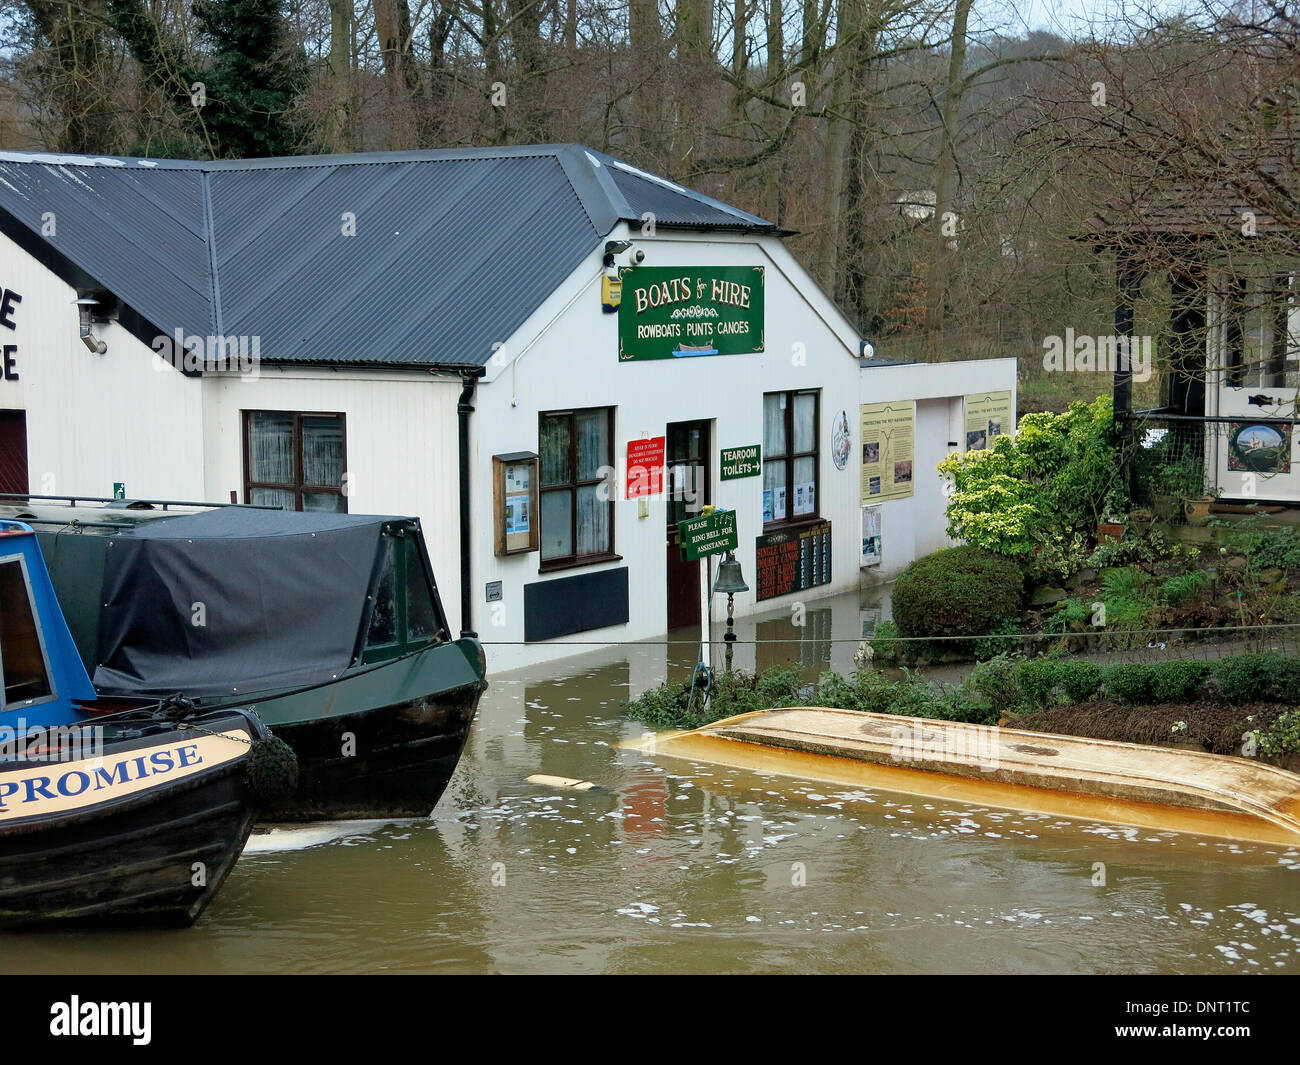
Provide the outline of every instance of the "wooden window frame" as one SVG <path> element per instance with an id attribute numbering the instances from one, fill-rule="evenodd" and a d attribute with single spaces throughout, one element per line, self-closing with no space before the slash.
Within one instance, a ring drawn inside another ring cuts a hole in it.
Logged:
<path id="1" fill-rule="evenodd" d="M 578 479 L 577 436 L 574 426 L 574 416 L 604 410 L 607 418 L 607 452 L 602 466 L 614 468 L 614 406 L 604 407 L 572 408 L 538 413 L 538 506 L 537 517 L 540 537 L 544 538 L 545 532 L 541 527 L 545 496 L 549 493 L 567 491 L 571 497 L 570 518 L 570 541 L 576 550 L 578 540 L 577 529 L 578 514 L 577 497 L 578 488 L 601 484 L 605 478 Z M 566 417 L 569 422 L 569 467 L 572 480 L 562 485 L 546 485 L 542 483 L 544 463 L 542 429 L 543 419 Z M 620 560 L 621 556 L 616 553 L 616 521 L 615 500 L 611 499 L 605 504 L 609 509 L 609 544 L 607 550 L 587 555 L 571 555 L 548 559 L 539 559 L 539 573 L 548 572 Z"/>
<path id="2" fill-rule="evenodd" d="M 342 498 L 342 513 L 348 513 L 348 499 L 341 484 L 336 487 L 304 484 L 303 434 L 302 429 L 303 418 L 337 418 L 341 426 L 345 476 L 347 464 L 347 421 L 345 413 L 326 411 L 297 411 L 262 409 L 243 410 L 243 459 L 244 503 L 250 503 L 253 489 L 262 489 L 293 492 L 294 496 L 294 510 L 303 511 L 303 492 L 336 494 Z M 294 417 L 294 471 L 295 483 L 276 483 L 251 480 L 250 466 L 251 460 L 251 416 L 257 414 L 287 415 Z"/>
<path id="3" fill-rule="evenodd" d="M 821 493 L 820 484 L 821 464 L 820 460 L 821 388 L 807 388 L 764 393 L 764 401 L 769 395 L 786 396 L 785 415 L 785 436 L 787 453 L 779 457 L 769 458 L 766 438 L 763 442 L 763 465 L 784 463 L 786 472 L 786 518 L 763 523 L 764 532 L 773 531 L 820 522 Z M 814 459 L 814 477 L 815 505 L 812 514 L 794 515 L 794 476 L 793 472 L 795 460 L 809 457 Z M 814 410 L 813 447 L 810 451 L 793 451 L 794 443 L 794 396 L 813 395 L 815 400 Z M 762 483 L 767 483 L 764 475 Z"/>

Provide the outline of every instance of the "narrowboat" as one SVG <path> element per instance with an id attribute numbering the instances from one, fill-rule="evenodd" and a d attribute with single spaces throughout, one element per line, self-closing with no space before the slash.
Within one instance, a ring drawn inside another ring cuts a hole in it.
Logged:
<path id="1" fill-rule="evenodd" d="M 204 713 L 182 696 L 99 698 L 82 663 L 55 595 L 31 526 L 0 519 L 0 928 L 73 922 L 187 925 L 194 922 L 222 885 L 246 843 L 260 802 L 275 801 L 295 786 L 294 756 L 273 740 L 255 714 L 239 707 Z"/>
<path id="2" fill-rule="evenodd" d="M 459 760 L 486 683 L 486 658 L 476 638 L 453 640 L 417 518 L 292 511 L 239 505 L 176 504 L 162 501 L 57 501 L 27 497 L 0 503 L 0 513 L 30 522 L 37 530 L 78 651 L 101 698 L 182 691 L 204 709 L 246 706 L 294 750 L 299 763 L 299 787 L 290 798 L 263 813 L 268 820 L 428 815 L 438 802 Z"/>

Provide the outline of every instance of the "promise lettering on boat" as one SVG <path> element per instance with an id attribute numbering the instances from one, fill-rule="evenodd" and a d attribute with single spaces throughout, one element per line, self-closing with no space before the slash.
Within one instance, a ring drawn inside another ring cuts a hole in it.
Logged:
<path id="1" fill-rule="evenodd" d="M 151 1002 L 81 1002 L 78 996 L 73 995 L 69 1002 L 56 1002 L 51 1005 L 50 1032 L 52 1036 L 130 1036 L 134 1045 L 143 1046 L 151 1043 Z"/>
<path id="2" fill-rule="evenodd" d="M 168 774 L 176 770 L 184 770 L 201 765 L 204 761 L 195 742 L 175 747 L 129 754 L 106 767 L 82 763 L 85 768 L 70 768 L 59 776 L 31 775 L 13 780 L 0 779 L 0 810 L 7 809 L 6 800 L 13 800 L 25 805 L 42 800 L 54 800 L 60 797 L 69 798 Z"/>

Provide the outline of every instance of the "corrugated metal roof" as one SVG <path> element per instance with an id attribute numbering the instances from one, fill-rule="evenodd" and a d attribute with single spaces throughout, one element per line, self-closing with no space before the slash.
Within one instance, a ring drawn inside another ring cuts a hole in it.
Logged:
<path id="1" fill-rule="evenodd" d="M 335 364 L 482 365 L 622 219 L 636 221 L 653 210 L 657 225 L 776 231 L 772 224 L 576 144 L 206 162 L 124 159 L 0 152 L 0 210 L 23 228 L 24 247 L 38 240 L 115 295 L 159 332 L 259 337 L 262 360 Z M 56 230 L 41 232 L 45 213 L 53 212 Z M 344 234 L 353 219 L 356 235 Z"/>
<path id="2" fill-rule="evenodd" d="M 712 229 L 777 230 L 773 224 L 719 201 L 600 153 L 592 152 L 593 156 L 608 166 L 614 182 L 628 207 L 627 219 L 640 220 L 648 213 L 652 214 L 656 225 Z"/>

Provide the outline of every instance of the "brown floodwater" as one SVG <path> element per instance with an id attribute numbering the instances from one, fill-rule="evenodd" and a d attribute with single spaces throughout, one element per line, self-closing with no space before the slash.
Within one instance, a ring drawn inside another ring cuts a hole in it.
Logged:
<path id="1" fill-rule="evenodd" d="M 7 972 L 402 972 L 617 973 L 728 972 L 1193 973 L 1300 972 L 1300 848 L 1217 840 L 671 760 L 634 749 L 645 730 L 622 715 L 619 701 L 694 662 L 694 648 L 631 645 L 492 680 L 464 758 L 442 803 L 428 821 L 324 823 L 257 835 L 204 918 L 191 930 L 0 934 L 0 970 Z M 847 672 L 865 614 L 857 597 L 839 597 L 800 630 L 780 616 L 741 626 L 741 639 L 792 639 L 789 644 L 737 647 L 739 667 L 791 659 L 809 678 L 830 664 Z M 592 781 L 587 792 L 528 782 L 536 774 Z"/>

